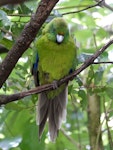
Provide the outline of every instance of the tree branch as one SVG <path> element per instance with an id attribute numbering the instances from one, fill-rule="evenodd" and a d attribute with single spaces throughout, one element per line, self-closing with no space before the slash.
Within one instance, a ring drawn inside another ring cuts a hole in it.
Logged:
<path id="1" fill-rule="evenodd" d="M 67 81 L 71 80 L 81 72 L 89 66 L 94 63 L 94 60 L 100 55 L 112 44 L 113 44 L 113 39 L 112 39 L 101 48 L 97 51 L 96 52 L 96 53 L 86 60 L 83 65 L 82 64 L 80 68 L 79 68 L 71 74 L 62 79 L 61 78 L 60 84 L 61 84 Z"/>
<path id="2" fill-rule="evenodd" d="M 76 11 L 67 12 L 62 14 L 63 15 L 70 15 L 68 14 L 78 13 L 89 9 L 97 6 L 100 6 L 101 4 L 104 0 L 100 0 L 99 2 L 93 5 L 91 5 L 83 9 Z"/>
<path id="3" fill-rule="evenodd" d="M 113 61 L 102 61 L 100 62 L 95 62 L 92 64 L 113 64 Z"/>
<path id="4" fill-rule="evenodd" d="M 66 133 L 66 132 L 62 127 L 61 130 L 60 130 L 67 139 L 74 145 L 79 149 L 81 149 L 82 146 L 77 142 L 74 140 L 76 139 L 74 139 Z"/>
<path id="5" fill-rule="evenodd" d="M 113 11 L 113 7 L 109 6 L 106 2 L 107 1 L 103 0 L 103 2 L 99 5 L 102 7 L 104 7 L 110 10 L 111 11 Z M 97 2 L 99 2 L 99 0 L 94 0 Z"/>
<path id="6" fill-rule="evenodd" d="M 0 105 L 5 104 L 10 102 L 15 101 L 30 95 L 34 94 L 38 93 L 37 94 L 48 90 L 52 90 L 54 89 L 54 85 L 52 83 L 50 84 L 43 85 L 27 91 L 11 95 L 0 95 Z M 62 84 L 68 81 L 73 79 L 81 72 L 89 66 L 94 63 L 94 60 L 100 55 L 112 44 L 113 44 L 113 39 L 111 40 L 100 49 L 93 55 L 82 64 L 80 68 L 79 68 L 69 75 L 58 81 L 57 82 L 58 87 Z"/>
<path id="7" fill-rule="evenodd" d="M 13 33 L 9 31 L 4 28 L 1 28 L 0 26 L 0 31 L 6 33 L 16 39 L 17 38 L 14 34 L 13 36 Z"/>
<path id="8" fill-rule="evenodd" d="M 41 1 L 36 12 L 31 18 L 30 22 L 28 23 L 27 23 L 20 36 L 17 40 L 15 44 L 9 52 L 8 54 L 0 66 L 0 88 L 1 88 L 3 84 L 6 80 L 13 69 L 18 60 L 29 46 L 30 44 L 34 39 L 37 33 L 44 22 L 48 16 L 55 5 L 59 0 L 41 0 Z"/>

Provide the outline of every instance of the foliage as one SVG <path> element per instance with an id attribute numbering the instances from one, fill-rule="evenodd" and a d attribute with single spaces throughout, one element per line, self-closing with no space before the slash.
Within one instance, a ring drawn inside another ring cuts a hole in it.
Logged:
<path id="1" fill-rule="evenodd" d="M 3 150 L 33 150 L 31 149 L 50 150 L 89 150 L 90 148 L 88 125 L 88 94 L 97 94 L 100 98 L 100 105 L 101 115 L 100 119 L 101 123 L 102 139 L 104 142 L 104 149 L 109 150 L 111 144 L 113 132 L 112 127 L 113 117 L 113 109 L 112 111 L 113 103 L 113 93 L 112 95 L 113 87 L 113 74 L 112 63 L 104 63 L 100 64 L 95 64 L 91 65 L 88 69 L 84 70 L 78 77 L 69 83 L 69 91 L 68 100 L 69 100 L 67 108 L 68 109 L 67 120 L 64 124 L 61 130 L 57 139 L 56 143 L 49 142 L 47 132 L 47 126 L 41 141 L 39 141 L 37 137 L 38 132 L 38 128 L 35 122 L 35 107 L 38 96 L 36 95 L 30 96 L 18 101 L 10 103 L 5 105 L 0 108 L 0 148 Z M 106 7 L 100 7 L 100 6 L 85 10 L 78 13 L 73 12 L 80 10 L 96 3 L 95 1 L 85 0 L 75 0 L 77 1 L 69 0 L 61 0 L 56 6 L 52 12 L 50 18 L 52 17 L 61 15 L 65 18 L 69 25 L 70 31 L 72 35 L 76 42 L 78 49 L 78 57 L 77 66 L 79 66 L 89 57 L 97 50 L 112 37 L 112 19 L 108 20 L 112 15 L 111 11 Z M 32 14 L 35 11 L 39 1 L 35 2 L 30 1 L 20 5 L 7 5 L 0 8 L 0 44 L 9 50 L 10 50 L 19 35 L 27 22 L 29 21 Z M 30 71 L 32 64 L 32 60 L 34 48 L 34 41 L 29 48 L 19 60 L 10 76 L 0 91 L 0 94 L 11 94 L 25 90 L 30 89 L 34 87 L 34 83 Z M 95 62 L 105 62 L 112 61 L 113 46 L 110 46 Z M 7 54 L 6 51 L 0 55 L 0 62 L 4 59 Z M 111 1 L 110 5 L 113 6 L 113 2 Z M 69 12 L 73 13 L 67 14 Z"/>

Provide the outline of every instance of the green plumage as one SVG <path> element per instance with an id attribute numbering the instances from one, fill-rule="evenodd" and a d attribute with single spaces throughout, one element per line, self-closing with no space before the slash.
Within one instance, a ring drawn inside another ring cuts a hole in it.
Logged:
<path id="1" fill-rule="evenodd" d="M 70 70 L 72 71 L 74 68 L 74 62 L 76 59 L 76 50 L 74 42 L 69 33 L 69 31 L 66 22 L 61 18 L 55 18 L 43 29 L 42 34 L 37 41 L 36 44 L 39 60 L 38 67 L 37 69 L 39 73 L 39 79 L 40 85 L 51 83 L 64 77 L 69 74 Z M 65 120 L 66 115 L 67 87 L 67 83 L 64 84 L 58 88 L 52 91 L 48 91 L 44 93 L 41 93 L 39 97 L 39 104 L 37 109 L 38 117 L 37 115 L 37 120 L 39 127 L 39 137 L 41 136 L 47 118 L 49 118 L 49 128 L 50 138 L 53 142 L 57 136 L 58 132 L 58 131 L 61 126 L 62 121 Z"/>
<path id="2" fill-rule="evenodd" d="M 69 37 L 69 32 L 66 24 L 63 19 L 60 18 L 58 19 L 59 18 L 55 19 L 48 24 L 44 30 L 42 35 L 38 40 L 36 44 L 40 61 L 39 62 L 39 70 L 40 74 L 39 76 L 41 85 L 42 84 L 51 83 L 52 81 L 57 80 L 58 80 L 69 74 L 70 69 L 73 69 L 74 60 L 76 56 L 76 54 L 74 42 L 70 36 Z M 61 45 L 56 42 L 56 36 L 58 33 L 64 35 L 64 40 Z M 57 93 L 53 91 L 52 97 L 50 98 L 53 98 Z M 58 90 L 56 91 L 61 91 L 59 90 Z"/>

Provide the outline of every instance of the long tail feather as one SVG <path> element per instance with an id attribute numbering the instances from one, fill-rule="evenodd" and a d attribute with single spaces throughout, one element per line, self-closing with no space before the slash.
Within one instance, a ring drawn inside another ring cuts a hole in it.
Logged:
<path id="1" fill-rule="evenodd" d="M 58 136 L 58 132 L 61 127 L 63 121 L 66 121 L 66 112 L 67 96 L 67 86 L 59 95 L 52 100 L 51 99 L 50 105 L 48 119 L 49 117 L 49 129 L 50 137 L 51 141 L 55 141 L 56 137 Z"/>
<path id="2" fill-rule="evenodd" d="M 44 128 L 48 115 L 49 103 L 49 99 L 48 101 L 47 97 L 45 93 L 41 93 L 40 95 L 39 93 L 39 97 L 38 104 L 36 106 L 36 121 L 38 126 L 39 124 L 39 134 L 38 132 L 39 136 L 39 140 L 40 139 L 43 132 Z"/>
<path id="3" fill-rule="evenodd" d="M 44 128 L 47 118 L 48 116 L 49 126 L 49 131 L 50 139 L 51 141 L 55 141 L 56 137 L 58 136 L 58 132 L 61 126 L 62 122 L 66 120 L 66 112 L 67 96 L 67 87 L 65 87 L 65 89 L 57 96 L 53 99 L 48 99 L 45 93 L 41 93 L 39 97 L 38 105 L 37 110 L 38 115 L 37 118 L 37 123 L 39 126 L 39 138 L 40 138 L 43 132 Z"/>

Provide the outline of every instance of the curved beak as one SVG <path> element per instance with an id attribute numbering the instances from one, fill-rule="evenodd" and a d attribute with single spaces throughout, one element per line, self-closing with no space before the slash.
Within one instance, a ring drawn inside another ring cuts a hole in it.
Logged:
<path id="1" fill-rule="evenodd" d="M 56 39 L 57 43 L 59 43 L 59 44 L 63 42 L 64 36 L 59 34 L 57 34 Z"/>

